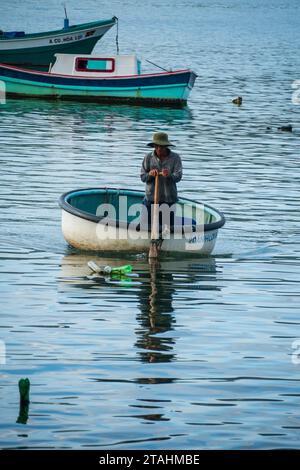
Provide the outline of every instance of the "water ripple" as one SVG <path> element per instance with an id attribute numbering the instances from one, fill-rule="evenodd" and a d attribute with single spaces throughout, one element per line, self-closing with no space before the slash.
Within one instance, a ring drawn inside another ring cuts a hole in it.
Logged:
<path id="1" fill-rule="evenodd" d="M 299 316 L 299 267 L 300 255 L 298 145 L 300 133 L 299 106 L 292 105 L 292 85 L 299 69 L 299 4 L 294 0 L 288 2 L 230 1 L 150 1 L 137 10 L 134 0 L 123 3 L 102 1 L 101 16 L 119 16 L 121 52 L 130 54 L 134 43 L 139 56 L 167 67 L 191 67 L 199 74 L 186 109 L 177 109 L 53 102 L 33 100 L 10 100 L 0 107 L 1 118 L 0 253 L 1 330 L 0 346 L 6 345 L 5 362 L 1 351 L 1 448 L 37 449 L 55 448 L 182 449 L 266 449 L 299 447 Z M 58 199 L 63 192 L 80 187 L 109 186 L 144 189 L 139 179 L 140 165 L 153 131 L 166 130 L 183 159 L 184 176 L 178 187 L 180 193 L 212 205 L 225 213 L 227 222 L 219 234 L 214 256 L 205 259 L 162 257 L 154 276 L 144 255 L 105 256 L 78 253 L 66 246 L 61 233 Z M 38 7 L 33 0 L 11 1 L 0 12 L 4 29 L 24 29 L 24 11 L 36 11 L 35 15 L 26 14 L 28 31 L 47 30 L 57 22 L 57 4 L 52 0 Z M 91 258 L 102 264 L 131 264 L 138 277 L 122 281 L 91 277 L 87 263 Z M 27 424 L 16 423 L 19 412 L 18 379 L 29 376 L 31 383 L 31 398 Z M 72 5 L 72 23 L 88 22 L 95 13 L 94 1 Z M 115 32 L 108 32 L 95 51 L 112 54 Z M 231 103 L 235 96 L 244 96 L 241 108 Z M 277 130 L 288 123 L 293 126 L 292 134 Z M 145 72 L 152 69 L 145 63 Z"/>

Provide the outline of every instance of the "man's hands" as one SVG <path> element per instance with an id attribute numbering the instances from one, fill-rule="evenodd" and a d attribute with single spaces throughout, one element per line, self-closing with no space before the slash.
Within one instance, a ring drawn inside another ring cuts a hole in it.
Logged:
<path id="1" fill-rule="evenodd" d="M 149 171 L 149 175 L 155 177 L 158 175 L 162 175 L 164 177 L 168 177 L 169 175 L 169 170 L 167 169 L 163 169 L 162 172 L 160 172 L 156 169 L 151 169 L 153 170 Z"/>
<path id="2" fill-rule="evenodd" d="M 155 177 L 159 175 L 159 173 L 157 169 L 151 169 L 153 170 L 149 171 L 149 175 Z"/>

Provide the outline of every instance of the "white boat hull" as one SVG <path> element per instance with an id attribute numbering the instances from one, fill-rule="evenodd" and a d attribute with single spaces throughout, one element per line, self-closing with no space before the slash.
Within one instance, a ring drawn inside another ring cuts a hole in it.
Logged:
<path id="1" fill-rule="evenodd" d="M 108 227 L 103 224 L 84 219 L 68 212 L 62 209 L 62 231 L 65 239 L 71 246 L 81 250 L 99 252 L 109 252 L 113 251 L 126 252 L 144 252 L 149 250 L 150 240 L 150 232 L 140 232 L 138 239 L 135 231 L 122 227 Z M 203 255 L 211 254 L 214 248 L 217 237 L 218 229 L 198 234 L 192 233 L 176 240 L 174 234 L 169 234 L 169 239 L 164 238 L 161 248 L 161 251 L 167 252 Z"/>

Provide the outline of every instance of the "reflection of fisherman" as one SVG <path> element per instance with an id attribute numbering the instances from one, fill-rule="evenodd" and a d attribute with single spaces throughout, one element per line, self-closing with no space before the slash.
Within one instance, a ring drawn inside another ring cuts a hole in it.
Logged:
<path id="1" fill-rule="evenodd" d="M 174 356 L 173 351 L 173 339 L 171 334 L 161 337 L 160 334 L 169 332 L 173 330 L 173 323 L 175 322 L 173 314 L 172 297 L 175 290 L 173 283 L 173 277 L 171 273 L 163 272 L 156 265 L 150 267 L 150 285 L 147 279 L 143 279 L 140 290 L 140 308 L 141 312 L 138 318 L 140 324 L 140 328 L 137 332 L 138 338 L 136 344 L 140 351 L 139 353 L 143 362 L 168 362 L 172 360 Z"/>
<path id="2" fill-rule="evenodd" d="M 177 188 L 176 184 L 182 179 L 182 164 L 180 156 L 176 153 L 169 149 L 169 147 L 174 145 L 169 142 L 167 133 L 161 132 L 154 132 L 152 142 L 146 145 L 153 147 L 152 152 L 148 153 L 143 160 L 141 171 L 141 179 L 146 185 L 146 191 L 145 198 L 143 202 L 148 211 L 148 227 L 151 227 L 151 207 L 154 201 L 155 178 L 159 173 L 159 205 L 166 204 L 169 208 L 177 202 Z M 170 225 L 174 226 L 174 210 L 170 210 Z M 160 215 L 160 225 L 162 225 L 161 214 Z"/>
<path id="3" fill-rule="evenodd" d="M 215 258 L 210 257 L 208 258 L 194 259 L 190 258 L 190 261 L 177 261 L 179 260 L 160 262 L 156 261 L 152 261 L 149 266 L 149 274 L 140 275 L 140 287 L 138 292 L 140 313 L 137 317 L 140 326 L 136 331 L 137 339 L 135 345 L 138 349 L 138 354 L 142 362 L 169 362 L 173 361 L 176 355 L 174 330 L 176 326 L 176 319 L 173 304 L 173 295 L 181 290 L 192 289 L 187 297 L 182 295 L 181 298 L 192 298 L 199 289 L 200 296 L 202 291 L 220 291 L 220 288 L 216 282 L 216 265 Z"/>

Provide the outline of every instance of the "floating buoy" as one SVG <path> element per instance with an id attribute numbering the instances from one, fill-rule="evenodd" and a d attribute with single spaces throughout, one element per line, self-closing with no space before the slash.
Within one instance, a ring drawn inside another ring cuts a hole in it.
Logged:
<path id="1" fill-rule="evenodd" d="M 292 132 L 293 128 L 292 130 L 292 125 L 289 124 L 289 125 L 278 127 L 278 130 L 284 132 Z"/>
<path id="2" fill-rule="evenodd" d="M 243 98 L 239 96 L 239 97 L 236 98 L 232 100 L 232 103 L 237 105 L 240 106 L 241 106 L 243 99 Z"/>

